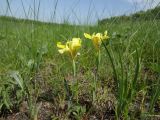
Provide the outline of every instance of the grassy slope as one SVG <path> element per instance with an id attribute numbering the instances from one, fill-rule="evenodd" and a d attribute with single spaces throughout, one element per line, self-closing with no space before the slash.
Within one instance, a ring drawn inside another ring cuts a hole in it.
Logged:
<path id="1" fill-rule="evenodd" d="M 159 29 L 160 25 L 160 21 L 147 21 L 133 22 L 127 21 L 129 22 L 110 23 L 100 26 L 95 26 L 91 27 L 87 26 L 79 26 L 60 24 L 55 25 L 53 24 L 49 25 L 41 23 L 40 24 L 36 24 L 31 22 L 19 22 L 12 21 L 12 19 L 5 21 L 0 19 L 0 27 L 1 25 L 0 33 L 0 37 L 1 46 L 0 48 L 1 56 L 0 67 L 2 72 L 2 70 L 6 71 L 10 69 L 17 69 L 21 68 L 19 64 L 21 60 L 19 59 L 24 59 L 28 60 L 33 58 L 36 54 L 37 50 L 43 47 L 47 46 L 48 51 L 47 56 L 49 58 L 53 58 L 53 55 L 59 55 L 57 54 L 56 43 L 58 41 L 65 41 L 70 38 L 75 37 L 81 37 L 85 42 L 83 35 L 84 32 L 92 33 L 95 32 L 103 32 L 104 30 L 108 30 L 110 38 L 114 38 L 110 41 L 117 43 L 121 41 L 129 41 L 130 39 L 140 45 L 144 44 L 145 48 L 144 49 L 144 54 L 143 54 L 146 60 L 146 61 L 152 58 L 153 53 L 152 48 L 155 43 L 155 41 L 158 41 L 160 32 Z"/>
<path id="2" fill-rule="evenodd" d="M 104 19 L 100 20 L 99 19 L 99 24 L 104 24 L 106 22 L 112 22 L 112 21 L 116 22 L 123 21 L 121 22 L 128 21 L 145 21 L 156 20 L 160 20 L 160 6 L 156 6 L 155 8 L 146 10 L 147 11 L 140 11 L 127 16 L 127 15 L 118 16 Z"/>
<path id="3" fill-rule="evenodd" d="M 44 24 L 42 23 L 38 24 L 30 22 L 17 21 L 13 21 L 12 19 L 5 20 L 0 18 L 0 59 L 0 68 L 1 82 L 6 79 L 8 79 L 8 71 L 14 70 L 19 71 L 22 76 L 25 76 L 26 69 L 30 61 L 35 60 L 37 55 L 41 52 L 44 53 L 42 58 L 40 61 L 40 73 L 45 81 L 50 84 L 49 87 L 53 88 L 53 93 L 57 94 L 61 91 L 63 94 L 62 85 L 63 77 L 70 78 L 71 74 L 71 63 L 70 59 L 66 56 L 61 55 L 57 52 L 56 43 L 58 41 L 65 41 L 73 37 L 78 37 L 82 38 L 84 44 L 77 62 L 78 64 L 79 77 L 78 79 L 82 80 L 81 86 L 86 82 L 92 81 L 93 77 L 93 71 L 95 64 L 94 57 L 95 53 L 90 41 L 85 40 L 83 34 L 85 32 L 91 33 L 96 32 L 103 32 L 104 30 L 108 30 L 110 38 L 110 43 L 109 48 L 112 53 L 113 57 L 118 59 L 119 52 L 122 58 L 125 67 L 128 63 L 130 68 L 129 71 L 130 74 L 129 77 L 133 77 L 132 75 L 132 71 L 135 67 L 133 54 L 134 54 L 136 48 L 138 49 L 141 57 L 141 71 L 140 76 L 142 76 L 141 80 L 143 81 L 143 69 L 147 68 L 147 70 L 152 63 L 158 63 L 160 57 L 159 55 L 160 51 L 159 46 L 160 48 L 160 21 L 141 21 L 131 22 L 131 21 L 115 23 L 110 22 L 106 24 L 97 26 L 79 26 L 64 24 Z M 111 65 L 109 61 L 108 56 L 106 60 L 105 53 L 106 52 L 102 52 L 102 61 L 99 74 L 101 82 L 107 82 L 107 84 L 110 84 L 112 77 L 112 73 Z M 82 94 L 91 89 L 88 87 L 84 86 L 88 90 L 84 90 L 83 87 L 81 88 Z M 117 70 L 119 70 L 119 61 L 117 61 Z M 141 86 L 137 89 L 141 90 Z M 146 86 L 149 84 L 147 82 Z M 147 72 L 147 76 L 149 76 Z"/>

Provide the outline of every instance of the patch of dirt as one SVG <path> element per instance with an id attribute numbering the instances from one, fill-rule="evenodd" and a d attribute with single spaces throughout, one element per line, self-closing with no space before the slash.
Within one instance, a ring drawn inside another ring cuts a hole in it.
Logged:
<path id="1" fill-rule="evenodd" d="M 42 104 L 38 114 L 38 120 L 52 120 L 52 118 L 51 118 L 53 114 L 54 106 L 52 103 L 46 102 L 42 102 Z"/>
<path id="2" fill-rule="evenodd" d="M 41 102 L 41 106 L 38 113 L 38 120 L 52 120 L 52 118 L 51 118 L 53 114 L 54 109 L 54 105 L 52 103 L 48 102 Z M 20 112 L 11 114 L 6 117 L 0 118 L 0 120 L 30 120 L 28 113 L 28 107 L 26 103 L 27 102 L 23 102 L 20 107 Z"/>

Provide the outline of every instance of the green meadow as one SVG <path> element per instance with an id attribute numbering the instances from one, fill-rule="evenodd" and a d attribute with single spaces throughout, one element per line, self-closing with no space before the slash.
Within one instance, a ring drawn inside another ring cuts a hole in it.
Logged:
<path id="1" fill-rule="evenodd" d="M 103 20 L 94 25 L 73 25 L 66 23 L 61 24 L 51 23 L 46 23 L 35 21 L 2 16 L 0 18 L 0 119 L 5 120 L 89 120 L 118 120 L 122 119 L 129 120 L 143 119 L 142 120 L 160 119 L 160 35 L 160 21 L 157 16 L 160 12 L 155 11 L 156 15 L 151 12 L 145 12 L 138 14 L 140 17 L 132 19 L 131 15 L 127 17 L 115 17 Z M 60 54 L 57 47 L 57 42 L 65 43 L 73 38 L 79 38 L 82 40 L 80 49 L 78 49 L 79 55 L 76 56 L 75 61 L 76 70 L 74 71 L 73 67 L 72 59 L 68 53 Z M 91 40 L 84 37 L 84 33 L 92 34 L 93 33 L 104 33 L 107 29 L 109 38 L 109 39 L 102 41 L 100 48 L 100 54 L 101 58 L 99 63 L 97 63 L 97 52 Z M 152 14 L 150 18 L 145 18 L 148 14 Z M 77 74 L 73 76 L 73 71 Z"/>

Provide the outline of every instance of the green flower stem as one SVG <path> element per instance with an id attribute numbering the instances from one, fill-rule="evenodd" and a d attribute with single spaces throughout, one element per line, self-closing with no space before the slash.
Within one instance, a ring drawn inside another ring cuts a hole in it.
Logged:
<path id="1" fill-rule="evenodd" d="M 75 79 L 76 76 L 76 66 L 74 58 L 72 62 L 73 68 L 73 75 Z"/>
<path id="2" fill-rule="evenodd" d="M 74 58 L 72 62 L 73 62 L 73 74 L 74 80 L 75 82 L 76 74 L 76 64 Z M 78 89 L 79 85 L 78 87 L 79 84 L 77 79 L 76 81 L 76 92 L 75 93 L 77 102 L 78 104 Z"/>
<path id="3" fill-rule="evenodd" d="M 93 85 L 94 83 L 93 94 L 93 101 L 95 101 L 96 97 L 96 92 L 97 86 L 98 76 L 99 66 L 101 59 L 101 57 L 100 50 L 98 50 L 96 57 L 96 68 L 94 81 Z"/>

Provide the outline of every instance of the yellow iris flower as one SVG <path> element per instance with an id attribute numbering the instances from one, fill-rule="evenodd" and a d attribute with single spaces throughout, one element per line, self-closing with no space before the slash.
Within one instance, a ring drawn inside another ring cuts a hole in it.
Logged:
<path id="1" fill-rule="evenodd" d="M 62 54 L 66 52 L 69 52 L 73 60 L 75 58 L 78 53 L 78 50 L 81 46 L 81 39 L 79 38 L 74 38 L 70 41 L 66 42 L 66 44 L 63 44 L 60 42 L 57 43 L 57 47 L 60 49 L 58 50 L 60 54 Z"/>
<path id="2" fill-rule="evenodd" d="M 94 45 L 97 50 L 99 50 L 101 44 L 103 40 L 106 40 L 110 37 L 107 35 L 107 31 L 105 31 L 104 34 L 100 33 L 95 33 L 97 34 L 94 33 L 91 35 L 87 33 L 84 33 L 84 36 L 87 38 L 92 40 Z"/>

